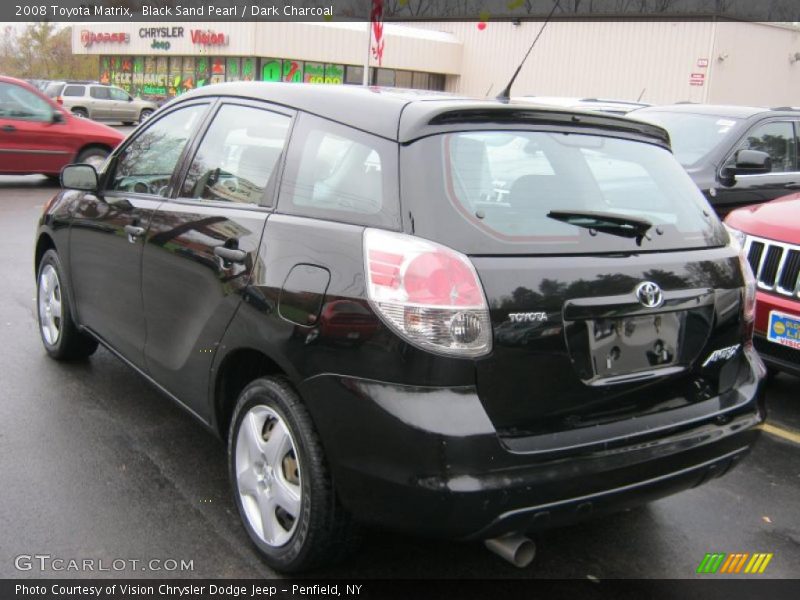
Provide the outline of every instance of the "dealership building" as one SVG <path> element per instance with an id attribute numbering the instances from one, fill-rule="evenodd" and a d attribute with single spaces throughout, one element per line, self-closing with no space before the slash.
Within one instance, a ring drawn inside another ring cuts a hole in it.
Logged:
<path id="1" fill-rule="evenodd" d="M 775 106 L 800 104 L 800 30 L 788 25 L 725 21 L 562 21 L 550 22 L 515 84 L 513 95 L 597 97 L 664 103 L 684 101 Z M 136 95 L 167 98 L 200 86 L 226 81 L 253 80 L 300 82 L 337 85 L 361 83 L 367 47 L 367 24 L 362 22 L 295 22 L 131 23 L 121 22 L 74 25 L 72 35 L 73 53 L 100 55 L 99 80 L 122 87 Z M 542 25 L 536 21 L 442 22 L 385 23 L 381 64 L 372 56 L 369 81 L 376 85 L 447 91 L 476 96 L 496 95 L 502 89 Z"/>

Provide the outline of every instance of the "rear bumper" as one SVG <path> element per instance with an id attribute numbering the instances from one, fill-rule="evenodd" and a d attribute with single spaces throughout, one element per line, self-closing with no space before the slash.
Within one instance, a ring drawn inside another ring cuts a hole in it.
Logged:
<path id="1" fill-rule="evenodd" d="M 737 403 L 726 398 L 724 406 L 736 406 L 707 418 L 618 439 L 584 446 L 543 451 L 519 451 L 520 443 L 510 444 L 496 434 L 473 387 L 421 388 L 329 375 L 317 376 L 302 383 L 299 389 L 311 412 L 328 455 L 340 499 L 358 520 L 381 527 L 418 534 L 459 539 L 494 537 L 511 531 L 524 531 L 555 526 L 650 501 L 701 484 L 726 472 L 741 460 L 760 433 L 755 427 L 765 418 L 761 387 L 755 364 L 732 393 L 739 395 Z"/>

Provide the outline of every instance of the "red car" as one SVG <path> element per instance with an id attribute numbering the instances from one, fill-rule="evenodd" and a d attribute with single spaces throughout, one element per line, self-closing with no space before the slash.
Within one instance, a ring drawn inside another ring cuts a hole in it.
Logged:
<path id="1" fill-rule="evenodd" d="M 785 371 L 800 376 L 800 194 L 792 194 L 764 204 L 745 207 L 731 212 L 726 219 L 726 225 L 740 242 L 757 279 L 757 293 L 754 344 L 771 371 Z"/>
<path id="2" fill-rule="evenodd" d="M 56 179 L 65 165 L 78 162 L 91 164 L 97 168 L 102 165 L 108 155 L 125 137 L 113 128 L 85 119 L 75 117 L 26 82 L 10 77 L 0 76 L 0 174 L 43 174 Z"/>

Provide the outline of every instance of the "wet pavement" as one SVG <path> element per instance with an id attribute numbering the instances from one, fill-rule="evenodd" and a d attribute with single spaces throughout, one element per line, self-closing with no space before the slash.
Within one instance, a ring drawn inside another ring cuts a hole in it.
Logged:
<path id="1" fill-rule="evenodd" d="M 34 228 L 43 205 L 57 190 L 42 177 L 0 177 L 0 391 L 0 577 L 87 576 L 94 574 L 17 568 L 14 560 L 21 555 L 45 554 L 55 558 L 102 561 L 107 566 L 115 560 L 126 560 L 124 569 L 95 575 L 226 577 L 274 577 L 262 561 L 243 531 L 228 489 L 224 447 L 210 433 L 103 348 L 86 362 L 64 365 L 48 359 L 39 341 L 35 317 L 33 259 Z M 800 444 L 787 439 L 800 430 L 800 379 L 781 374 L 768 389 L 769 423 L 789 435 L 764 434 L 750 457 L 732 472 L 701 487 L 625 513 L 541 534 L 537 539 L 537 557 L 531 566 L 521 570 L 508 565 L 477 544 L 432 541 L 374 532 L 368 533 L 361 550 L 346 563 L 314 575 L 322 577 L 406 578 L 691 578 L 706 552 L 767 552 L 775 554 L 764 577 L 798 577 L 800 573 Z M 169 560 L 192 562 L 192 571 L 167 571 Z M 141 564 L 156 558 L 161 571 L 142 570 Z"/>

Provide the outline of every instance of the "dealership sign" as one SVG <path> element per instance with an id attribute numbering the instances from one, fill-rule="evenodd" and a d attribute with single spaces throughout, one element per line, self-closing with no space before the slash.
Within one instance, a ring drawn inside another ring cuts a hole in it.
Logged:
<path id="1" fill-rule="evenodd" d="M 221 46 L 229 44 L 229 36 L 227 36 L 223 33 L 210 30 L 191 30 L 190 35 L 193 44 L 207 46 Z"/>
<path id="2" fill-rule="evenodd" d="M 129 43 L 130 38 L 128 33 L 114 32 L 116 33 L 106 32 L 95 32 L 87 30 L 82 30 L 80 36 L 81 44 L 85 47 L 89 47 L 96 43 Z"/>

